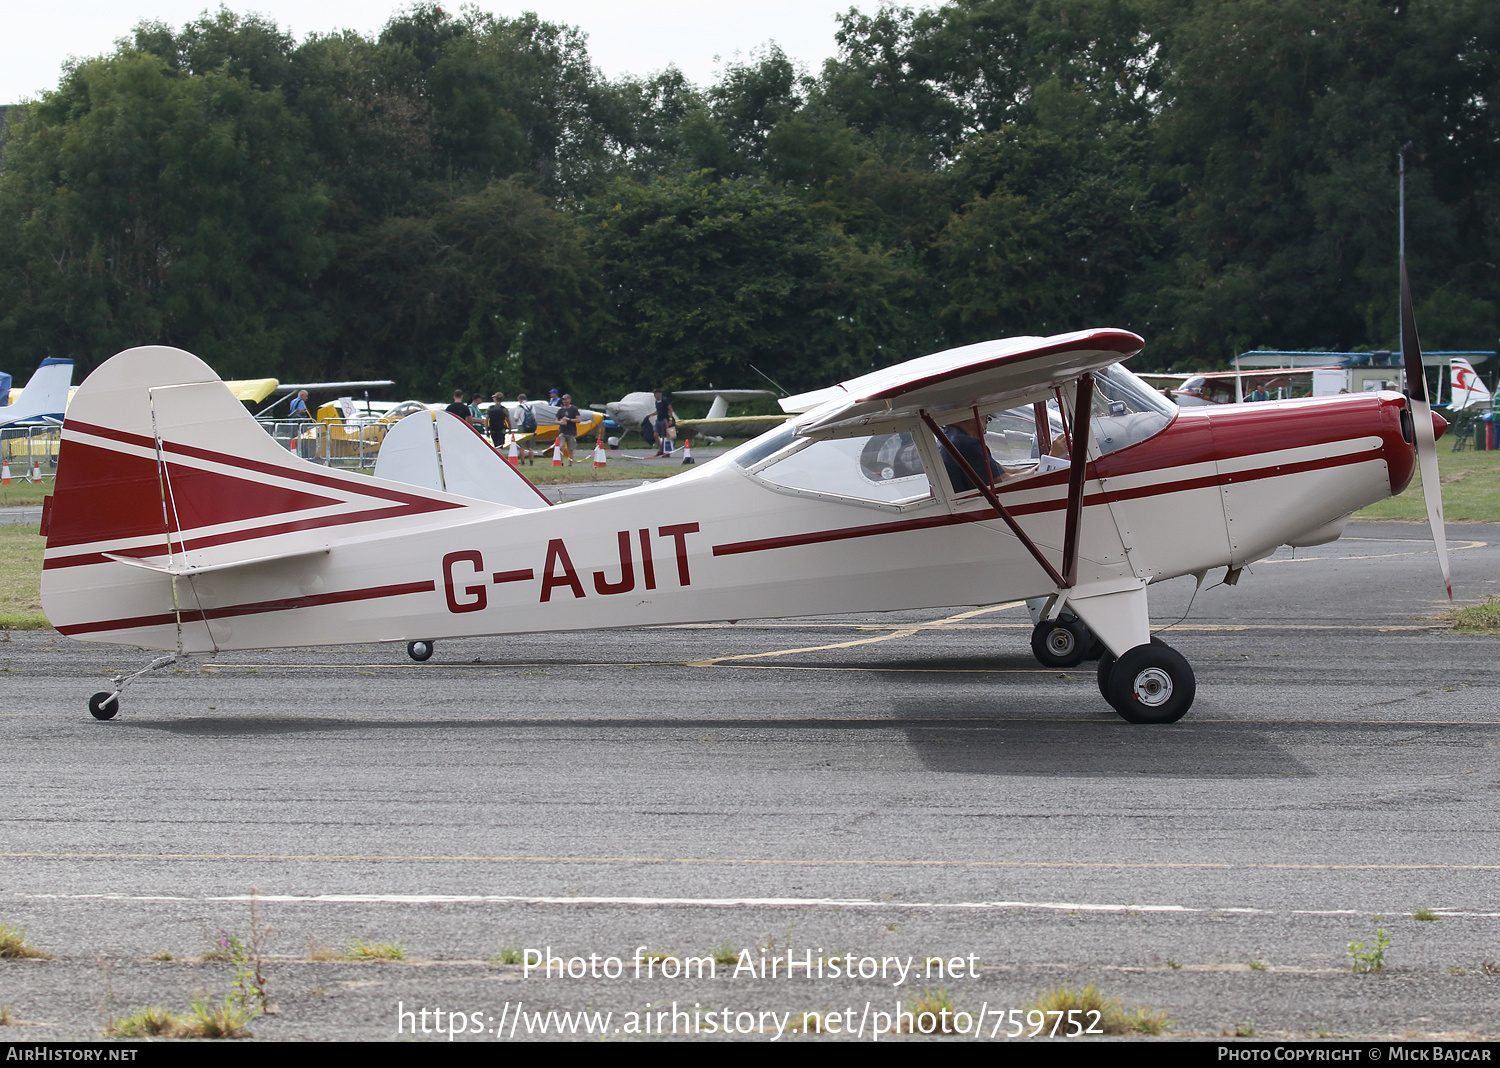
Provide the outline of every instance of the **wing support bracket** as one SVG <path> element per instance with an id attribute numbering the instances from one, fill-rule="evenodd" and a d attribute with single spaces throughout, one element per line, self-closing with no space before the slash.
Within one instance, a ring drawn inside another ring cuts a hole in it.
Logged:
<path id="1" fill-rule="evenodd" d="M 951 442 L 928 412 L 920 411 L 920 417 L 934 434 L 940 446 L 977 489 L 1060 590 L 1071 589 L 1076 583 L 1079 538 L 1087 461 L 1087 437 L 1089 433 L 1093 386 L 1092 374 L 1083 374 L 1078 379 L 1074 411 L 1063 557 L 1063 567 L 1060 573 L 1034 543 L 1000 501 L 989 478 L 980 476 Z"/>
<path id="2" fill-rule="evenodd" d="M 1058 587 L 1062 588 L 1067 585 L 1063 577 L 1029 537 L 1001 502 L 987 479 L 979 475 L 957 449 L 925 409 L 919 416 L 935 435 L 939 444 L 986 500 L 1022 544 Z"/>
<path id="3" fill-rule="evenodd" d="M 1063 557 L 1063 578 L 1059 585 L 1070 589 L 1076 582 L 1078 552 L 1083 495 L 1086 478 L 1088 446 L 1094 380 L 1092 374 L 1083 374 L 1078 380 L 1074 409 L 1073 432 L 1070 439 L 1070 466 Z"/>

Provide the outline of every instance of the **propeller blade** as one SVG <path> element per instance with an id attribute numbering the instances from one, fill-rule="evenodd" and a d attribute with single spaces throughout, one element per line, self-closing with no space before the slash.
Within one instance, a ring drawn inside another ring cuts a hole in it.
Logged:
<path id="1" fill-rule="evenodd" d="M 1400 265 L 1400 306 L 1402 347 L 1406 373 L 1407 389 L 1427 514 L 1448 597 L 1453 600 L 1450 568 L 1447 550 L 1436 451 L 1434 426 L 1404 258 Z"/>

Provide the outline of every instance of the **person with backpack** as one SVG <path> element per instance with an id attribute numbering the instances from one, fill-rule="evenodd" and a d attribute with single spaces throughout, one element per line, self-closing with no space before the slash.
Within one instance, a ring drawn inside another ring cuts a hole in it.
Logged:
<path id="1" fill-rule="evenodd" d="M 526 435 L 534 435 L 537 429 L 537 421 L 532 407 L 525 394 L 520 394 L 517 399 L 520 410 L 518 433 Z M 528 437 L 523 449 L 523 458 L 529 463 L 534 465 L 535 459 L 535 453 L 532 447 L 535 437 Z"/>

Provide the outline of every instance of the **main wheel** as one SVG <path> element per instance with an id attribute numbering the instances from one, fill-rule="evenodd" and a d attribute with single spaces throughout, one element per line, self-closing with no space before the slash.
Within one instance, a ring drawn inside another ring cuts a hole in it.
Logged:
<path id="1" fill-rule="evenodd" d="M 1034 628 L 1031 640 L 1031 647 L 1035 657 L 1045 668 L 1072 668 L 1083 661 L 1094 640 L 1092 635 L 1080 620 L 1054 621 L 1041 620 Z"/>
<path id="2" fill-rule="evenodd" d="M 119 698 L 115 693 L 108 691 L 103 691 L 95 694 L 88 700 L 88 709 L 92 716 L 99 720 L 110 720 L 119 712 Z"/>
<path id="3" fill-rule="evenodd" d="M 1190 708 L 1195 695 L 1195 677 L 1189 664 L 1177 651 L 1162 643 L 1155 641 L 1128 650 L 1109 667 L 1105 697 L 1122 717 L 1132 723 L 1169 723 L 1178 721 Z M 1100 670 L 1102 679 L 1105 662 L 1101 659 Z"/>
<path id="4" fill-rule="evenodd" d="M 432 641 L 417 640 L 408 643 L 407 650 L 409 657 L 413 660 L 419 662 L 425 662 L 433 655 L 434 647 Z"/>

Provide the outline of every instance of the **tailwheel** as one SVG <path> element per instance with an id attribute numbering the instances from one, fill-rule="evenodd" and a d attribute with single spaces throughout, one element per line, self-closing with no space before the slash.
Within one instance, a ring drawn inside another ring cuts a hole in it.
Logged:
<path id="1" fill-rule="evenodd" d="M 409 656 L 413 661 L 426 662 L 433 654 L 434 646 L 431 641 L 420 640 L 408 642 L 407 651 Z"/>
<path id="2" fill-rule="evenodd" d="M 1036 660 L 1047 668 L 1071 668 L 1082 662 L 1095 642 L 1093 635 L 1082 622 L 1075 618 L 1070 620 L 1042 621 L 1035 625 L 1031 639 L 1031 647 Z"/>
<path id="3" fill-rule="evenodd" d="M 1195 695 L 1195 676 L 1190 666 L 1179 652 L 1154 638 L 1151 643 L 1132 648 L 1115 660 L 1101 659 L 1099 669 L 1100 688 L 1106 699 L 1125 720 L 1134 723 L 1172 723 L 1180 719 L 1190 708 Z"/>
<path id="4" fill-rule="evenodd" d="M 108 720 L 114 718 L 119 710 L 119 698 L 118 693 L 110 691 L 103 691 L 95 694 L 88 700 L 88 709 L 92 716 L 99 720 Z"/>

